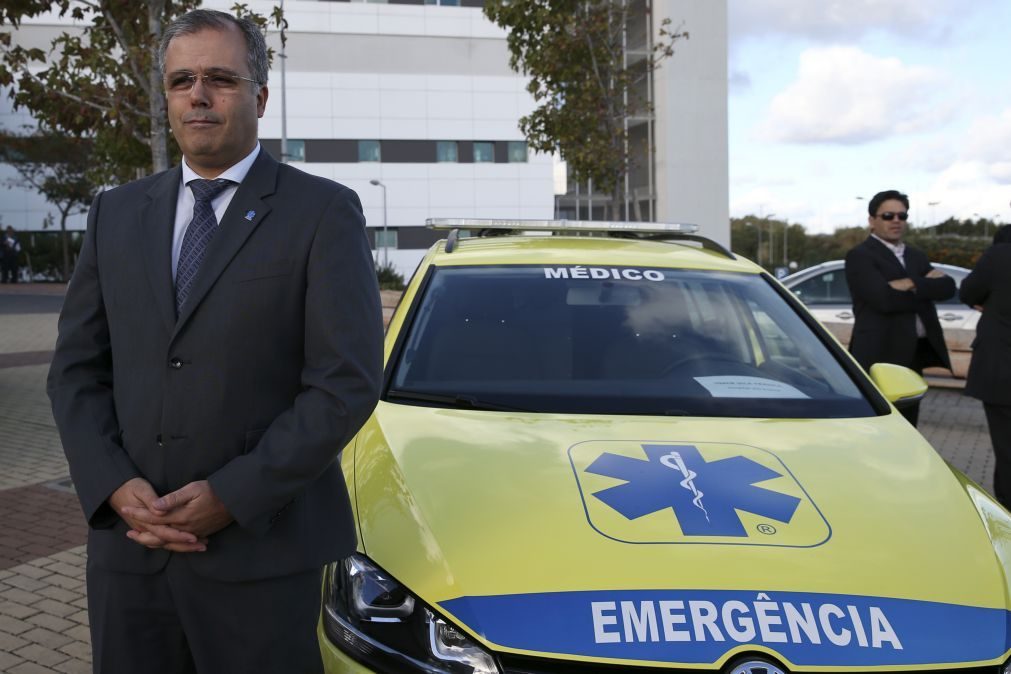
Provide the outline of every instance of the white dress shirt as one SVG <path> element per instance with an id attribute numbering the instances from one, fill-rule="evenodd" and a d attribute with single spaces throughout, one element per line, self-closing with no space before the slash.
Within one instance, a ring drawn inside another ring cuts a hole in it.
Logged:
<path id="1" fill-rule="evenodd" d="M 902 241 L 897 244 L 893 244 L 879 237 L 875 234 L 870 235 L 879 241 L 887 247 L 897 258 L 902 267 L 905 269 L 905 262 L 904 257 L 905 245 Z M 918 314 L 916 317 L 916 332 L 918 338 L 926 337 L 926 330 Z"/>
<path id="2" fill-rule="evenodd" d="M 191 190 L 186 184 L 193 180 L 202 178 L 188 166 L 184 158 L 182 165 L 182 171 L 177 200 L 172 249 L 172 275 L 175 282 L 178 263 L 184 236 L 192 219 L 195 200 Z M 222 191 L 211 202 L 216 219 L 220 222 L 238 187 L 244 179 L 260 151 L 260 145 L 258 141 L 252 152 L 240 161 L 220 174 L 217 178 L 232 180 L 235 184 Z"/>

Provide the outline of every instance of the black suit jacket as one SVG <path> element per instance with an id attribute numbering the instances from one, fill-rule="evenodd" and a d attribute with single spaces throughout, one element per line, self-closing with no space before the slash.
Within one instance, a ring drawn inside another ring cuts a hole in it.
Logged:
<path id="1" fill-rule="evenodd" d="M 965 393 L 992 405 L 1011 405 L 1011 243 L 1000 243 L 987 249 L 970 274 L 960 285 L 960 300 L 971 306 L 983 306 L 983 311 L 977 326 L 977 334 L 972 346 L 973 352 L 968 374 Z"/>
<path id="2" fill-rule="evenodd" d="M 181 173 L 180 167 L 101 193 L 93 203 L 78 264 L 68 288 L 59 323 L 59 336 L 48 379 L 48 390 L 76 489 L 89 525 L 89 561 L 117 571 L 149 573 L 164 567 L 170 552 L 149 550 L 126 538 L 127 525 L 108 506 L 107 499 L 123 482 L 138 476 L 149 480 L 160 495 L 205 478 L 237 521 L 210 537 L 207 552 L 182 555 L 197 573 L 229 581 L 284 575 L 320 566 L 355 549 L 355 529 L 338 455 L 368 417 L 377 401 L 382 365 L 382 319 L 376 278 L 358 195 L 346 187 L 279 164 L 262 150 L 233 198 L 210 245 L 186 305 L 176 319 L 171 264 L 173 224 Z"/>
<path id="3" fill-rule="evenodd" d="M 951 277 L 932 279 L 925 277 L 933 268 L 923 252 L 906 244 L 904 255 L 905 268 L 898 260 L 892 251 L 874 237 L 868 237 L 865 241 L 850 250 L 846 257 L 845 272 L 852 299 L 855 319 L 850 345 L 851 353 L 865 370 L 878 361 L 910 367 L 938 365 L 950 369 L 950 362 L 934 302 L 955 296 L 956 286 Z M 916 316 L 922 321 L 935 357 L 926 363 L 914 363 L 917 345 Z M 888 282 L 909 276 L 915 285 L 915 292 L 894 290 Z"/>

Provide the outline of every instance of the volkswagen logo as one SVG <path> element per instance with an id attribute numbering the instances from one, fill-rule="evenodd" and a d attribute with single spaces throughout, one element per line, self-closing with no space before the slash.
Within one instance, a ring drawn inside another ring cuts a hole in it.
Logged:
<path id="1" fill-rule="evenodd" d="M 729 674 L 788 674 L 776 664 L 769 661 L 758 659 L 750 659 L 737 663 L 729 672 Z"/>

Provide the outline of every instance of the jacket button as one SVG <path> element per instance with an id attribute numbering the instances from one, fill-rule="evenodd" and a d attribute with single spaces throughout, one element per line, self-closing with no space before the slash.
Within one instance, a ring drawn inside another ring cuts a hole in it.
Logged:
<path id="1" fill-rule="evenodd" d="M 169 367 L 177 370 L 182 368 L 183 364 L 180 358 L 176 357 L 169 360 Z"/>
<path id="2" fill-rule="evenodd" d="M 162 447 L 164 446 L 161 433 L 156 438 L 156 442 L 158 447 Z"/>

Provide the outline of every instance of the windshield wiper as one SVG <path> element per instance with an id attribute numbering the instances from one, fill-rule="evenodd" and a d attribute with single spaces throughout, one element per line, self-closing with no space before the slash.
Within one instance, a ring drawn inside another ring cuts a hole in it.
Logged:
<path id="1" fill-rule="evenodd" d="M 390 389 L 387 393 L 387 398 L 391 400 L 400 400 L 410 402 L 428 402 L 441 404 L 463 409 L 467 409 L 487 411 L 499 411 L 532 412 L 531 410 L 480 400 L 472 396 L 460 394 L 445 395 L 394 389 Z"/>

